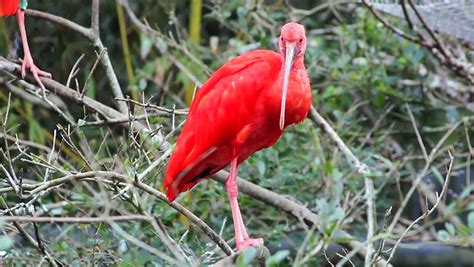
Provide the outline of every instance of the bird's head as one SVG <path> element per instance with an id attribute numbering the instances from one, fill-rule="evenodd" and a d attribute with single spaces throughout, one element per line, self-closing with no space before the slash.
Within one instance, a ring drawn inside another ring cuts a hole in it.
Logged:
<path id="1" fill-rule="evenodd" d="M 306 38 L 304 26 L 297 23 L 291 22 L 284 25 L 281 30 L 281 35 L 279 41 L 279 48 L 285 63 L 284 68 L 284 78 L 282 96 L 281 108 L 279 126 L 282 131 L 284 127 L 285 113 L 286 99 L 288 88 L 289 77 L 292 66 L 295 61 L 300 61 L 302 62 L 306 48 Z"/>
<path id="2" fill-rule="evenodd" d="M 282 54 L 285 59 L 290 54 L 293 60 L 303 57 L 306 49 L 307 39 L 306 41 L 305 29 L 303 25 L 291 22 L 286 24 L 282 27 L 279 42 L 280 53 Z"/>

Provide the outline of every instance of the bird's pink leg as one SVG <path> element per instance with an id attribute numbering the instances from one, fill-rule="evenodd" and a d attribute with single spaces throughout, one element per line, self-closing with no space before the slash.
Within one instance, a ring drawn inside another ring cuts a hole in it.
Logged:
<path id="1" fill-rule="evenodd" d="M 228 176 L 225 184 L 231 208 L 235 231 L 235 239 L 238 252 L 239 251 L 248 247 L 252 246 L 256 246 L 263 245 L 263 238 L 258 238 L 254 239 L 249 237 L 246 231 L 246 228 L 243 222 L 238 202 L 238 197 L 237 174 L 238 169 L 237 162 L 236 158 L 231 161 L 229 178 Z"/>
<path id="2" fill-rule="evenodd" d="M 16 14 L 17 21 L 19 26 L 23 47 L 24 52 L 24 56 L 22 65 L 21 70 L 21 74 L 24 79 L 27 69 L 32 73 L 39 86 L 45 91 L 45 88 L 39 77 L 40 76 L 51 78 L 52 76 L 50 73 L 43 71 L 37 67 L 34 63 L 29 47 L 27 37 L 25 25 L 25 11 L 19 7 Z"/>

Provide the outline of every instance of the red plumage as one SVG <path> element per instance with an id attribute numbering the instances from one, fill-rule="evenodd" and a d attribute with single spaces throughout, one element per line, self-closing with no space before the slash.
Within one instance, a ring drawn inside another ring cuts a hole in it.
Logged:
<path id="1" fill-rule="evenodd" d="M 272 51 L 256 50 L 235 58 L 217 70 L 203 86 L 198 90 L 190 108 L 189 114 L 181 134 L 178 139 L 177 144 L 168 164 L 165 182 L 165 186 L 168 190 L 168 198 L 173 201 L 179 193 L 188 190 L 205 177 L 213 174 L 228 165 L 232 157 L 234 147 L 237 149 L 239 133 L 241 138 L 250 130 L 246 125 L 250 125 L 262 114 L 255 114 L 255 109 L 258 103 L 262 101 L 261 97 L 266 85 L 276 79 L 281 60 L 278 54 Z M 245 159 L 243 155 L 239 158 L 240 162 Z"/>
<path id="2" fill-rule="evenodd" d="M 19 1 L 21 0 L 0 0 L 0 16 L 10 16 L 16 14 L 17 10 L 19 6 Z"/>
<path id="3" fill-rule="evenodd" d="M 170 160 L 166 171 L 164 185 L 167 190 L 168 197 L 172 202 L 180 193 L 190 189 L 199 182 L 227 166 L 233 157 L 238 157 L 239 164 L 253 153 L 274 144 L 283 133 L 278 127 L 278 118 L 280 110 L 281 94 L 281 79 L 280 73 L 282 68 L 283 62 L 281 55 L 270 50 L 254 50 L 233 59 L 218 69 L 197 92 L 191 105 L 187 119 Z M 311 95 L 308 77 L 305 70 L 302 76 L 294 75 L 290 77 L 287 103 L 286 126 L 297 123 L 306 117 L 311 103 Z"/>
<path id="4" fill-rule="evenodd" d="M 274 144 L 287 126 L 299 122 L 305 118 L 311 105 L 311 93 L 308 75 L 304 65 L 304 54 L 306 47 L 306 40 L 304 26 L 294 23 L 289 23 L 283 26 L 279 43 L 280 54 L 266 50 L 255 50 L 237 57 L 222 66 L 208 79 L 197 93 L 191 105 L 188 116 L 166 170 L 164 184 L 169 200 L 173 201 L 181 192 L 188 190 L 202 180 L 224 168 L 230 163 L 230 172 L 225 184 L 231 208 L 235 231 L 235 240 L 238 251 L 250 246 L 263 245 L 263 238 L 250 238 L 243 221 L 238 203 L 237 173 L 240 164 L 253 153 Z"/>

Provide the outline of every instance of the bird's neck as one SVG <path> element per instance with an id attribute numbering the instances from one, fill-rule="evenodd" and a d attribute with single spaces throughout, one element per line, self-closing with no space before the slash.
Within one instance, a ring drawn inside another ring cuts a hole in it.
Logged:
<path id="1" fill-rule="evenodd" d="M 297 57 L 294 61 L 292 67 L 292 69 L 298 70 L 299 69 L 305 69 L 304 60 L 304 55 Z"/>
<path id="2" fill-rule="evenodd" d="M 311 93 L 308 74 L 304 64 L 304 56 L 300 56 L 294 59 L 289 77 L 288 85 L 287 98 L 285 113 L 285 127 L 291 124 L 297 123 L 306 117 L 311 101 Z M 279 121 L 281 109 L 281 103 L 282 91 L 284 80 L 284 65 L 282 65 L 279 74 L 278 80 L 274 85 L 272 90 L 268 90 L 264 98 L 266 102 L 268 113 L 269 122 L 270 126 L 274 128 L 275 131 L 279 131 Z"/>

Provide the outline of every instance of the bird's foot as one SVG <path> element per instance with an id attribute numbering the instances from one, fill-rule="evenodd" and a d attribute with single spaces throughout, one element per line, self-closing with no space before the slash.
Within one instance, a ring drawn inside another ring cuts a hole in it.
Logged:
<path id="1" fill-rule="evenodd" d="M 237 251 L 240 251 L 245 249 L 249 247 L 255 247 L 260 246 L 264 244 L 264 242 L 263 238 L 248 238 L 243 241 L 239 243 L 237 243 Z"/>
<path id="2" fill-rule="evenodd" d="M 22 78 L 24 78 L 28 69 L 31 72 L 35 79 L 38 84 L 43 91 L 43 95 L 45 92 L 45 87 L 39 78 L 40 76 L 50 78 L 52 77 L 51 73 L 46 72 L 42 70 L 35 65 L 31 56 L 25 56 L 25 57 L 22 64 L 21 71 Z"/>

